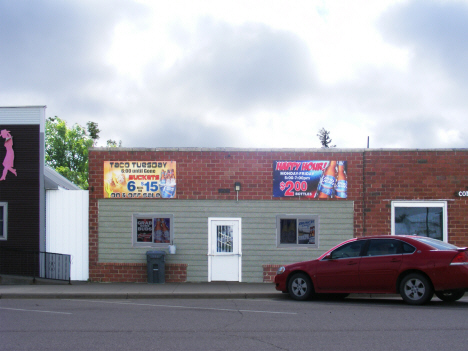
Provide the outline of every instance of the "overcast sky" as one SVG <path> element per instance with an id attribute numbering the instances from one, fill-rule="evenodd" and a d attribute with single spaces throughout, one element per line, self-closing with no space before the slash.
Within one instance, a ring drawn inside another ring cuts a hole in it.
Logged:
<path id="1" fill-rule="evenodd" d="M 107 139 L 122 140 L 123 147 L 231 147 L 254 148 L 315 148 L 321 146 L 317 134 L 322 127 L 330 131 L 334 144 L 341 148 L 364 148 L 370 136 L 370 148 L 468 148 L 468 1 L 394 0 L 319 0 L 153 1 L 108 0 L 72 1 L 52 0 L 30 1 L 0 1 L 0 106 L 47 105 L 46 117 L 59 116 L 71 126 L 75 123 L 85 126 L 88 121 L 97 122 L 101 131 L 98 146 L 104 146 Z"/>

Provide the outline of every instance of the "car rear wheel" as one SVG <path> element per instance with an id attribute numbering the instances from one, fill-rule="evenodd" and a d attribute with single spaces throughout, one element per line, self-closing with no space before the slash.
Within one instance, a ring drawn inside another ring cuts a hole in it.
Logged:
<path id="1" fill-rule="evenodd" d="M 465 292 L 462 288 L 461 290 L 451 290 L 435 292 L 435 295 L 441 300 L 447 302 L 452 302 L 456 301 L 460 299 L 464 296 Z"/>
<path id="2" fill-rule="evenodd" d="M 434 293 L 432 286 L 430 282 L 426 277 L 421 274 L 415 273 L 408 275 L 402 279 L 400 286 L 400 294 L 405 302 L 412 305 L 421 305 L 426 303 L 430 301 Z"/>
<path id="3" fill-rule="evenodd" d="M 291 297 L 296 300 L 303 301 L 308 299 L 312 296 L 313 292 L 313 288 L 312 283 L 310 277 L 303 273 L 296 273 L 290 278 L 288 286 L 288 290 Z"/>

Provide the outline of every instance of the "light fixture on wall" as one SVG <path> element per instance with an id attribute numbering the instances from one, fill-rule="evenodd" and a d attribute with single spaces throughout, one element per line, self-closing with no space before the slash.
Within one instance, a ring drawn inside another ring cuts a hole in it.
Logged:
<path id="1" fill-rule="evenodd" d="M 235 190 L 237 195 L 237 202 L 238 200 L 238 196 L 239 192 L 241 189 L 241 183 L 239 182 L 235 182 L 234 187 Z"/>

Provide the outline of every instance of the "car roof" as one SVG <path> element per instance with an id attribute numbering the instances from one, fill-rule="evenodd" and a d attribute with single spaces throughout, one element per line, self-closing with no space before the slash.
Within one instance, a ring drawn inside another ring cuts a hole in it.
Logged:
<path id="1" fill-rule="evenodd" d="M 393 235 L 387 234 L 389 235 L 376 235 L 361 237 L 355 238 L 353 239 L 359 240 L 378 239 L 390 239 L 388 238 L 395 239 L 408 239 L 403 241 L 417 241 L 418 236 L 412 235 Z"/>
<path id="2" fill-rule="evenodd" d="M 355 238 L 358 239 L 367 239 L 384 238 L 394 238 L 398 237 L 398 238 L 402 237 L 407 238 L 411 238 L 414 236 L 408 235 L 393 235 L 390 234 L 386 235 L 375 235 L 360 237 Z"/>
<path id="3" fill-rule="evenodd" d="M 433 238 L 421 236 L 413 235 L 373 235 L 375 236 L 370 236 L 355 238 L 357 240 L 380 239 L 388 239 L 390 238 L 395 239 L 399 239 L 405 242 L 409 243 L 414 246 L 418 246 L 420 248 L 424 248 L 434 250 L 434 249 L 439 250 L 455 250 L 458 248 L 453 245 Z"/>

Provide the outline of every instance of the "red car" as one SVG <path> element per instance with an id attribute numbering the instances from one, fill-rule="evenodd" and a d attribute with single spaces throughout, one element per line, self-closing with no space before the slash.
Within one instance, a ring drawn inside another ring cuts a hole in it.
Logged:
<path id="1" fill-rule="evenodd" d="M 444 242 L 426 237 L 414 236 L 386 236 L 356 238 L 343 242 L 314 260 L 291 264 L 279 268 L 275 277 L 276 290 L 289 293 L 294 300 L 305 300 L 322 293 L 346 296 L 350 293 L 388 293 L 392 294 L 399 293 L 405 302 L 415 305 L 425 304 L 435 295 L 444 301 L 455 301 L 461 299 L 468 288 L 468 253 L 467 248 L 460 248 Z"/>

